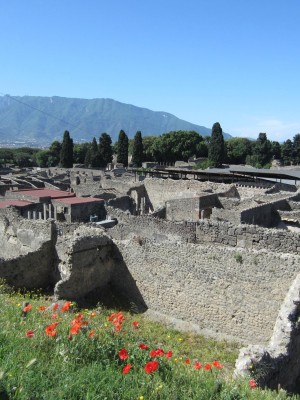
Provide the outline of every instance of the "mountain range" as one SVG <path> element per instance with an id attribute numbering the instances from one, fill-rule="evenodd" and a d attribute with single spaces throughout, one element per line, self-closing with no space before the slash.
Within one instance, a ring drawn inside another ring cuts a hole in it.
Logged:
<path id="1" fill-rule="evenodd" d="M 178 118 L 170 113 L 151 110 L 119 102 L 112 99 L 85 99 L 60 97 L 20 96 L 0 96 L 0 144 L 9 143 L 24 145 L 46 145 L 56 140 L 62 140 L 64 130 L 68 130 L 75 143 L 91 141 L 94 136 L 98 139 L 102 132 L 107 132 L 115 143 L 122 128 L 130 139 L 139 129 L 143 136 L 156 136 L 171 131 L 186 130 L 193 130 L 204 136 L 211 135 L 211 129 L 188 122 Z M 229 138 L 229 134 L 224 133 L 224 138 Z"/>

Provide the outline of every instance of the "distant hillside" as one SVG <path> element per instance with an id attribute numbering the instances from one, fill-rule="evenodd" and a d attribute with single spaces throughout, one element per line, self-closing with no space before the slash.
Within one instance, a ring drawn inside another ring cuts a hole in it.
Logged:
<path id="1" fill-rule="evenodd" d="M 194 130 L 204 136 L 211 135 L 211 129 L 184 121 L 166 112 L 157 112 L 123 103 L 110 99 L 81 99 L 57 97 L 42 97 L 28 96 L 18 97 L 2 96 L 0 100 L 0 143 L 9 142 L 18 142 L 44 144 L 50 143 L 54 140 L 61 140 L 65 130 L 69 130 L 71 136 L 76 142 L 91 141 L 94 136 L 98 138 L 104 131 L 112 137 L 113 142 L 117 140 L 119 132 L 122 128 L 131 139 L 139 129 L 143 136 L 158 135 L 171 131 L 184 130 Z M 225 138 L 231 135 L 224 134 Z"/>

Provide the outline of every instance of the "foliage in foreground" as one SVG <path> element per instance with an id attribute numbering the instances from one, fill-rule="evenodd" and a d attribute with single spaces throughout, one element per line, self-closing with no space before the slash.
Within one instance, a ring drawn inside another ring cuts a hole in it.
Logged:
<path id="1" fill-rule="evenodd" d="M 180 400 L 191 399 L 217 399 L 226 400 L 286 398 L 285 394 L 265 391 L 250 386 L 248 381 L 232 381 L 231 376 L 238 348 L 189 334 L 184 334 L 167 329 L 161 325 L 147 321 L 130 313 L 112 312 L 99 307 L 93 310 L 76 310 L 76 305 L 69 302 L 58 304 L 37 295 L 29 294 L 25 295 L 0 293 L 1 304 L 0 325 L 0 398 L 32 400 L 77 399 L 104 400 L 137 399 L 141 400 L 156 399 Z"/>

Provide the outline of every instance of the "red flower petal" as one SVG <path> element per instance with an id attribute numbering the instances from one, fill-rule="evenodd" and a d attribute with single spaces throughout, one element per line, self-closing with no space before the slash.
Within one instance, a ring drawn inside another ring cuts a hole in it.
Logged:
<path id="1" fill-rule="evenodd" d="M 142 343 L 139 345 L 139 348 L 145 350 L 149 349 L 149 348 L 146 344 Z"/>
<path id="2" fill-rule="evenodd" d="M 194 368 L 197 370 L 202 368 L 202 364 L 199 362 L 195 362 L 194 364 Z"/>
<path id="3" fill-rule="evenodd" d="M 222 369 L 223 365 L 221 363 L 217 361 L 213 361 L 212 364 L 215 368 L 220 369 Z"/>
<path id="4" fill-rule="evenodd" d="M 122 371 L 122 375 L 123 373 L 124 375 L 129 373 L 129 372 L 132 367 L 132 366 L 131 364 L 127 364 L 127 365 L 123 367 Z"/>
<path id="5" fill-rule="evenodd" d="M 250 379 L 248 383 L 251 389 L 257 388 L 257 384 L 255 380 L 254 379 Z"/>
<path id="6" fill-rule="evenodd" d="M 120 350 L 119 353 L 119 358 L 122 360 L 124 360 L 128 358 L 128 353 L 126 349 L 124 348 Z"/>
<path id="7" fill-rule="evenodd" d="M 152 361 L 148 362 L 145 366 L 144 369 L 147 374 L 149 374 L 157 370 L 157 369 L 159 365 L 160 364 L 156 361 Z"/>

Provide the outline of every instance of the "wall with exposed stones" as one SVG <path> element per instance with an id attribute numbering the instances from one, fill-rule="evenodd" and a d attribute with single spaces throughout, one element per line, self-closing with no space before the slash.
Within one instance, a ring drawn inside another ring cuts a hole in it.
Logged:
<path id="1" fill-rule="evenodd" d="M 0 244 L 1 248 L 0 259 L 0 277 L 5 279 L 7 283 L 18 287 L 37 288 L 45 288 L 53 285 L 56 279 L 56 273 L 54 265 L 55 257 L 55 244 L 56 230 L 53 221 L 44 221 L 40 220 L 36 221 L 28 220 L 19 217 L 18 213 L 8 209 L 6 215 L 0 215 Z"/>
<path id="2" fill-rule="evenodd" d="M 196 229 L 196 239 L 197 243 L 215 243 L 237 247 L 260 250 L 265 250 L 270 252 L 300 254 L 300 234 L 280 229 L 269 229 L 263 228 L 253 225 L 242 225 L 236 226 L 226 222 L 216 222 L 204 220 L 195 223 Z"/>
<path id="3" fill-rule="evenodd" d="M 146 190 L 151 201 L 154 209 L 164 206 L 166 201 L 183 197 L 192 197 L 203 192 L 214 192 L 212 191 L 224 192 L 228 191 L 232 185 L 227 184 L 223 184 L 211 182 L 202 182 L 191 180 L 178 180 L 166 179 L 150 178 L 146 178 L 143 182 Z"/>
<path id="4" fill-rule="evenodd" d="M 182 326 L 195 330 L 206 335 L 249 343 L 267 343 L 270 337 L 282 302 L 290 286 L 300 269 L 299 256 L 250 251 L 243 249 L 237 249 L 187 243 L 173 243 L 169 242 L 157 243 L 152 241 L 140 242 L 132 240 L 115 240 L 116 243 L 131 274 L 136 281 L 138 287 L 149 309 L 164 317 L 167 322 L 171 317 L 182 321 Z"/>
<path id="5" fill-rule="evenodd" d="M 131 303 L 136 303 L 139 309 L 147 309 L 166 320 L 180 321 L 180 328 L 192 329 L 207 335 L 250 343 L 266 344 L 270 338 L 279 311 L 288 290 L 300 270 L 299 255 L 299 236 L 278 230 L 270 230 L 248 225 L 235 227 L 227 223 L 214 223 L 207 221 L 184 223 L 174 223 L 145 216 L 134 217 L 113 208 L 108 208 L 108 213 L 119 220 L 118 225 L 107 231 L 109 236 L 103 234 L 103 229 L 90 226 L 73 224 L 66 230 L 66 225 L 45 221 L 21 220 L 15 215 L 0 219 L 1 246 L 4 241 L 8 247 L 6 255 L 0 261 L 0 276 L 8 278 L 10 283 L 30 287 L 56 283 L 55 292 L 58 297 L 81 299 L 93 292 L 96 297 L 109 293 L 121 294 Z M 8 256 L 13 249 L 14 257 Z"/>

